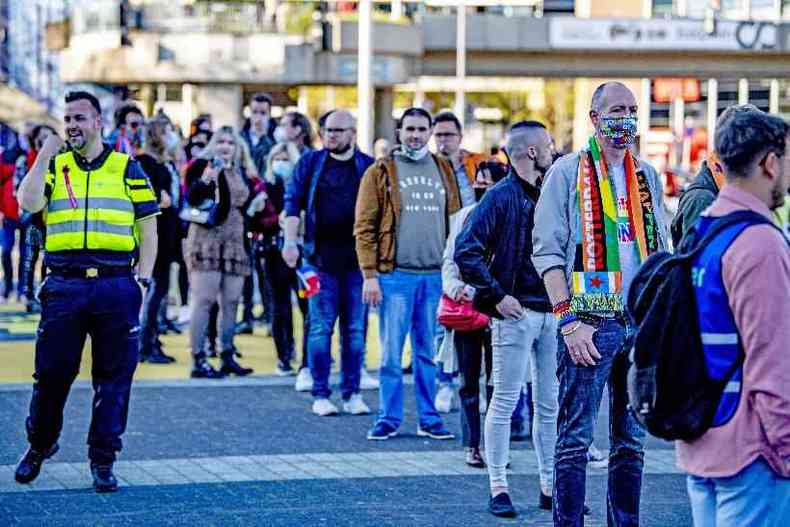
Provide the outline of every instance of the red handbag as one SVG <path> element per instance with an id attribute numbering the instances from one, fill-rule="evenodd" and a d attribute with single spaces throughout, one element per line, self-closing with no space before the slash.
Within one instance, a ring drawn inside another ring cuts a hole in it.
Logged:
<path id="1" fill-rule="evenodd" d="M 489 316 L 474 309 L 471 302 L 458 302 L 443 294 L 440 300 L 437 312 L 438 322 L 449 329 L 457 331 L 466 332 L 478 330 L 487 326 L 490 320 Z"/>

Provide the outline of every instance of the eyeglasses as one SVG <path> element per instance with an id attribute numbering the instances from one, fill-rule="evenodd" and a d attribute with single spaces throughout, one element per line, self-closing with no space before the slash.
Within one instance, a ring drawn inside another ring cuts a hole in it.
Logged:
<path id="1" fill-rule="evenodd" d="M 343 133 L 347 131 L 352 130 L 352 128 L 326 128 L 326 132 L 329 133 Z"/>
<path id="2" fill-rule="evenodd" d="M 455 137 L 459 136 L 459 133 L 448 132 L 446 133 L 434 133 L 435 137 L 440 138 L 446 138 Z"/>

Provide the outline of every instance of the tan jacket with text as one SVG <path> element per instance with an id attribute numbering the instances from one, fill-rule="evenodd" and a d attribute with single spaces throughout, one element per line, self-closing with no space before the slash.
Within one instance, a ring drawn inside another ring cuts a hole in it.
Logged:
<path id="1" fill-rule="evenodd" d="M 354 233 L 356 238 L 356 250 L 360 267 L 365 278 L 375 277 L 380 273 L 393 272 L 395 265 L 397 226 L 401 212 L 401 199 L 395 162 L 392 155 L 377 160 L 366 171 L 361 182 L 356 204 Z M 430 154 L 438 165 L 446 191 L 445 224 L 449 230 L 449 217 L 461 208 L 460 194 L 452 166 L 448 161 L 434 154 Z"/>

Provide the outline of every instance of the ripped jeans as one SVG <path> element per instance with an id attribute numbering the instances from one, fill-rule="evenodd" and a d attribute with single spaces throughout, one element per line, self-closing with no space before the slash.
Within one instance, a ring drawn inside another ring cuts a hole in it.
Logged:
<path id="1" fill-rule="evenodd" d="M 35 450 L 42 451 L 49 449 L 58 439 L 63 425 L 63 410 L 71 386 L 79 371 L 82 353 L 87 335 L 91 337 L 93 398 L 92 417 L 88 439 L 90 461 L 100 464 L 112 463 L 122 447 L 121 437 L 126 427 L 132 378 L 138 362 L 139 315 L 142 299 L 141 289 L 129 272 L 128 276 L 93 278 L 76 278 L 50 274 L 42 286 L 39 294 L 42 310 L 35 352 L 35 367 L 33 391 L 27 423 L 28 440 Z"/>

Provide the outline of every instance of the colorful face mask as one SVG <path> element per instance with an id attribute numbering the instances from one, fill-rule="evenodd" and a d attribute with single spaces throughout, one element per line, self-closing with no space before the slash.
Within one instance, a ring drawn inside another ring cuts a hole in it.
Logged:
<path id="1" fill-rule="evenodd" d="M 600 120 L 600 133 L 605 137 L 609 138 L 614 146 L 629 146 L 635 142 L 637 131 L 637 117 L 602 117 Z"/>

